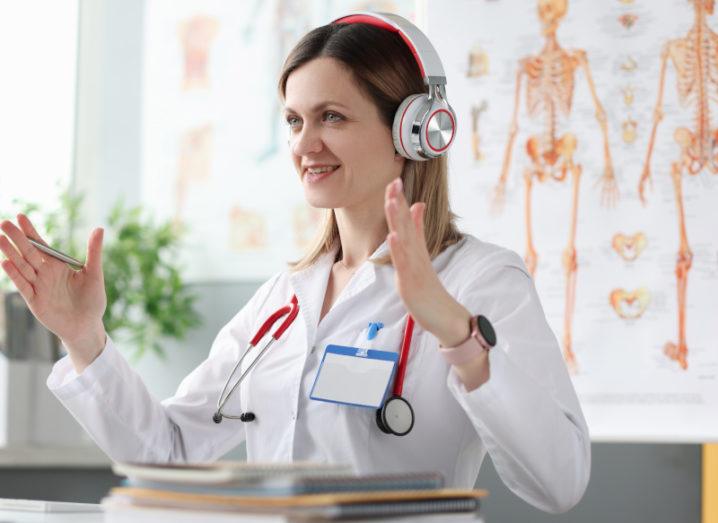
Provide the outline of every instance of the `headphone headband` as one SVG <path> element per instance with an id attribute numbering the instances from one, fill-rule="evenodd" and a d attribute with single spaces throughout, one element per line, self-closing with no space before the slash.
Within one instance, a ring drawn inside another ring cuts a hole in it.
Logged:
<path id="1" fill-rule="evenodd" d="M 371 25 L 398 33 L 402 38 L 413 54 L 419 67 L 426 85 L 446 85 L 445 73 L 437 52 L 425 34 L 409 21 L 395 14 L 385 13 L 360 12 L 338 18 L 332 22 L 345 24 L 362 23 Z"/>

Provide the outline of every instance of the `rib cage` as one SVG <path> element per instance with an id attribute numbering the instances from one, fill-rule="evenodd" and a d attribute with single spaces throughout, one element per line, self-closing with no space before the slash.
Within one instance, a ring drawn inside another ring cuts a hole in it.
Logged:
<path id="1" fill-rule="evenodd" d="M 575 63 L 563 49 L 529 58 L 525 61 L 525 69 L 528 78 L 526 95 L 527 99 L 527 110 L 530 117 L 534 118 L 545 112 L 553 113 L 556 109 L 563 116 L 568 116 L 571 111 L 572 100 L 574 85 L 574 77 Z"/>
<path id="2" fill-rule="evenodd" d="M 561 48 L 557 48 L 525 59 L 523 65 L 524 70 L 527 76 L 526 91 L 527 112 L 530 118 L 546 120 L 542 136 L 545 148 L 552 150 L 555 145 L 559 131 L 559 117 L 566 118 L 570 115 L 574 88 L 574 80 L 575 62 L 568 53 Z"/>
<path id="3" fill-rule="evenodd" d="M 710 162 L 710 158 L 714 147 L 711 130 L 713 126 L 711 120 L 710 104 L 718 104 L 718 36 L 705 26 L 694 27 L 684 38 L 672 41 L 669 45 L 669 54 L 676 71 L 677 90 L 681 105 L 685 107 L 692 107 L 694 111 L 694 126 L 693 130 L 696 150 L 691 151 L 696 157 L 697 163 L 701 167 Z"/>

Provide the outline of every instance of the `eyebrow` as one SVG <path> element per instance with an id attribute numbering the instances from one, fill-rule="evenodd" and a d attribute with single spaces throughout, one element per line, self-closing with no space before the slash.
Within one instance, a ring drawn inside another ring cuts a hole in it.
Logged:
<path id="1" fill-rule="evenodd" d="M 334 101 L 327 101 L 317 104 L 310 108 L 310 112 L 317 112 L 327 107 L 332 105 L 341 107 L 346 109 L 350 109 L 349 107 L 341 103 Z M 294 109 L 284 106 L 284 113 L 297 113 Z"/>

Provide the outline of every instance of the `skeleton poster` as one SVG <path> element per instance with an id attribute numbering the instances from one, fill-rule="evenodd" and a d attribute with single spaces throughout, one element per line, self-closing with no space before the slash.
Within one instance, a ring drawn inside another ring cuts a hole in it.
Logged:
<path id="1" fill-rule="evenodd" d="M 710 0 L 546 0 L 515 2 L 507 0 L 476 0 L 428 3 L 427 30 L 447 68 L 447 94 L 457 114 L 459 130 L 449 158 L 452 207 L 461 218 L 460 227 L 482 239 L 509 247 L 522 255 L 539 291 L 547 318 L 556 335 L 595 441 L 672 441 L 701 442 L 718 440 L 718 120 L 718 17 Z"/>

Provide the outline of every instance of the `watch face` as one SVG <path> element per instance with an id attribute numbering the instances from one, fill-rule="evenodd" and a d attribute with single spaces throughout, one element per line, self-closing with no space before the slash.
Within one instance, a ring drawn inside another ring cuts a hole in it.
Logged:
<path id="1" fill-rule="evenodd" d="M 414 421 L 413 411 L 408 401 L 398 396 L 394 396 L 387 401 L 383 409 L 383 421 L 385 426 L 394 434 L 398 436 L 402 436 L 408 434 L 413 427 Z"/>
<path id="2" fill-rule="evenodd" d="M 497 340 L 495 331 L 491 323 L 485 316 L 479 315 L 477 318 L 477 323 L 478 329 L 481 335 L 488 344 L 491 347 L 495 346 Z"/>

